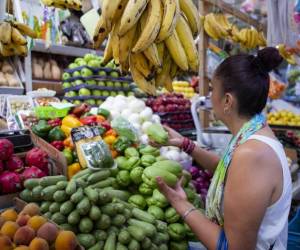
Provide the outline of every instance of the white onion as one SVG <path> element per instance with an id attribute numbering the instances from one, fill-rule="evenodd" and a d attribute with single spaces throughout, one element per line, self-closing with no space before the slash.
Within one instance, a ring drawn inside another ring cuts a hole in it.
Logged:
<path id="1" fill-rule="evenodd" d="M 150 121 L 152 117 L 153 113 L 151 108 L 147 107 L 140 113 L 141 120 L 142 119 L 144 121 Z"/>
<path id="2" fill-rule="evenodd" d="M 132 123 L 132 124 L 136 123 L 134 124 L 139 124 L 140 126 L 140 116 L 137 114 L 133 113 L 128 117 L 128 121 Z"/>
<path id="3" fill-rule="evenodd" d="M 145 121 L 142 125 L 142 130 L 145 134 L 147 129 L 147 128 L 152 125 L 152 123 L 148 121 Z"/>
<path id="4" fill-rule="evenodd" d="M 158 115 L 154 114 L 153 116 L 152 114 L 152 122 L 155 123 L 160 123 L 160 117 Z"/>
<path id="5" fill-rule="evenodd" d="M 133 113 L 128 109 L 124 109 L 121 113 L 121 114 L 124 118 L 128 119 L 128 117 Z"/>
<path id="6" fill-rule="evenodd" d="M 134 113 L 139 113 L 143 111 L 145 107 L 145 103 L 143 101 L 136 99 L 131 101 L 130 101 L 128 106 L 130 110 Z"/>

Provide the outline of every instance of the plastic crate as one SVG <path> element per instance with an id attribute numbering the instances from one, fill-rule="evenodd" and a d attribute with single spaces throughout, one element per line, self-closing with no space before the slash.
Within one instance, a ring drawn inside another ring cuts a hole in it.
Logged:
<path id="1" fill-rule="evenodd" d="M 68 113 L 70 109 L 71 108 L 67 108 L 59 109 L 49 106 L 40 106 L 35 108 L 35 113 L 38 118 L 43 119 L 52 119 L 65 117 Z"/>

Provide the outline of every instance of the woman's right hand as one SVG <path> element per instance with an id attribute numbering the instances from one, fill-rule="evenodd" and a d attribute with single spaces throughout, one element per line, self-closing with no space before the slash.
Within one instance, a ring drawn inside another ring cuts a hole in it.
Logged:
<path id="1" fill-rule="evenodd" d="M 168 142 L 164 145 L 159 144 L 152 141 L 150 141 L 150 143 L 151 145 L 156 147 L 167 146 L 172 146 L 181 147 L 184 137 L 176 131 L 173 129 L 169 127 L 164 125 L 164 129 L 168 132 Z"/>

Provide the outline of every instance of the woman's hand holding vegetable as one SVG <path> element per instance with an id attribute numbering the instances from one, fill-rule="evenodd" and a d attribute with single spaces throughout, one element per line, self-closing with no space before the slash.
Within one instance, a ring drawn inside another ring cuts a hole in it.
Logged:
<path id="1" fill-rule="evenodd" d="M 166 131 L 167 131 L 168 135 L 168 142 L 164 145 L 162 145 L 152 141 L 150 143 L 151 145 L 156 147 L 167 146 L 172 146 L 181 147 L 184 137 L 180 134 L 171 128 L 167 126 L 163 126 Z"/>

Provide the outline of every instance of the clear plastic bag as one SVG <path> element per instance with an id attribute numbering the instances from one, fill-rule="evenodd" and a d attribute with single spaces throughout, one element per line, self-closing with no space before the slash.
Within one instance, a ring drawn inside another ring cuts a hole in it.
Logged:
<path id="1" fill-rule="evenodd" d="M 124 118 L 120 116 L 112 120 L 111 124 L 112 128 L 116 130 L 118 134 L 118 135 L 123 136 L 134 142 L 136 142 L 138 139 L 138 132 L 129 121 Z"/>

